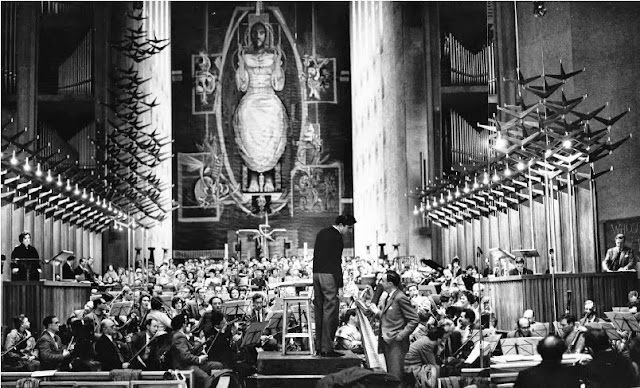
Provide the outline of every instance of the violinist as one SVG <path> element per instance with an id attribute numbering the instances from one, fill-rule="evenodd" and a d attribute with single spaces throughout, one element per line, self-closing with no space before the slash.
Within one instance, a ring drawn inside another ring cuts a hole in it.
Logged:
<path id="1" fill-rule="evenodd" d="M 133 327 L 139 327 L 140 330 L 144 330 L 145 326 L 144 325 L 147 319 L 147 315 L 151 309 L 150 302 L 150 296 L 145 293 L 141 293 L 138 299 L 140 301 L 136 304 L 135 304 L 129 316 L 129 319 L 134 318 L 136 323 L 132 323 Z"/>
<path id="2" fill-rule="evenodd" d="M 164 332 L 171 328 L 171 319 L 165 310 L 165 306 L 162 300 L 158 297 L 153 297 L 151 300 L 151 310 L 147 313 L 146 318 L 149 319 L 154 319 L 158 321 L 159 325 L 159 331 Z"/>
<path id="3" fill-rule="evenodd" d="M 94 329 L 94 335 L 97 340 L 101 335 L 101 324 L 102 320 L 108 318 L 108 307 L 104 298 L 102 297 L 93 300 L 93 311 L 85 316 L 92 320 Z"/>
<path id="4" fill-rule="evenodd" d="M 125 359 L 123 355 L 122 345 L 116 340 L 115 336 L 117 333 L 115 326 L 115 322 L 110 318 L 106 318 L 100 323 L 102 335 L 96 342 L 95 346 L 96 352 L 96 360 L 100 362 L 102 371 L 110 371 L 114 369 L 125 369 L 129 367 L 129 363 Z"/>
<path id="5" fill-rule="evenodd" d="M 201 346 L 194 346 L 189 340 L 186 333 L 188 324 L 185 320 L 183 315 L 178 315 L 171 320 L 171 327 L 173 330 L 171 347 L 170 351 L 171 369 L 183 370 L 188 369 L 192 370 L 194 373 L 195 384 L 196 388 L 204 388 L 207 380 L 210 375 L 212 370 L 222 368 L 222 363 L 216 362 L 208 361 L 208 356 L 203 350 Z"/>
<path id="6" fill-rule="evenodd" d="M 9 332 L 6 339 L 4 349 L 7 354 L 3 353 L 3 371 L 6 366 L 8 370 L 15 371 L 34 371 L 39 369 L 40 363 L 37 359 L 37 354 L 35 347 L 36 342 L 29 330 L 30 326 L 29 319 L 22 314 L 13 318 L 14 329 Z"/>
<path id="7" fill-rule="evenodd" d="M 156 340 L 159 326 L 158 322 L 154 319 L 147 319 L 145 323 L 146 330 L 137 333 L 133 335 L 130 346 L 134 356 L 131 362 L 131 367 L 135 369 L 150 370 L 161 370 L 161 366 L 157 356 L 158 341 Z"/>
<path id="8" fill-rule="evenodd" d="M 63 364 L 71 358 L 74 344 L 70 344 L 67 349 L 63 348 L 62 342 L 57 333 L 58 333 L 60 325 L 60 320 L 55 316 L 46 316 L 43 321 L 43 325 L 46 329 L 36 344 L 40 359 L 41 369 L 46 370 L 57 369 L 61 367 L 66 370 L 69 366 Z"/>
<path id="9" fill-rule="evenodd" d="M 202 330 L 208 339 L 206 343 L 207 354 L 212 361 L 220 362 L 224 368 L 232 368 L 234 363 L 235 353 L 233 343 L 240 339 L 240 334 L 233 334 L 231 328 L 222 312 L 214 310 L 205 314 L 210 317 L 211 326 L 207 325 L 207 328 Z"/>

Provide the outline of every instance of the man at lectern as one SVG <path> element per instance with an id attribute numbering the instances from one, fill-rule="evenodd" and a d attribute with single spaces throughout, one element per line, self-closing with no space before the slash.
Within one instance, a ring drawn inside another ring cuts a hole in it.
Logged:
<path id="1" fill-rule="evenodd" d="M 533 274 L 533 271 L 529 269 L 525 268 L 524 258 L 520 257 L 518 257 L 515 262 L 516 268 L 513 269 L 509 271 L 509 275 L 511 276 L 522 275 L 529 275 Z"/>
<path id="2" fill-rule="evenodd" d="M 624 234 L 617 234 L 615 238 L 616 246 L 607 250 L 606 256 L 602 264 L 602 268 L 604 272 L 608 272 L 626 270 L 635 270 L 635 262 L 633 250 L 629 247 L 624 246 L 625 240 Z"/>
<path id="3" fill-rule="evenodd" d="M 22 261 L 19 259 L 39 259 L 39 255 L 36 249 L 31 244 L 31 234 L 27 231 L 23 231 L 19 236 L 20 244 L 13 249 L 11 257 L 12 263 L 12 280 L 16 281 L 20 280 L 39 281 L 41 269 L 40 268 L 40 264 L 38 260 L 26 260 Z"/>

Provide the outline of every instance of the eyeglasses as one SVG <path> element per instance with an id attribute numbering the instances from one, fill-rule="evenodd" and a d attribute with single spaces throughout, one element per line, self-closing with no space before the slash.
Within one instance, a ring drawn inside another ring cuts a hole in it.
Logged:
<path id="1" fill-rule="evenodd" d="M 53 321 L 50 323 L 55 324 L 60 324 L 60 321 Z"/>

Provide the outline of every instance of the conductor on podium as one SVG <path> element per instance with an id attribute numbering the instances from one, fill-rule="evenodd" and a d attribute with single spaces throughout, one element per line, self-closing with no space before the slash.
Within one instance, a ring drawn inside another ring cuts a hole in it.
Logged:
<path id="1" fill-rule="evenodd" d="M 19 236 L 19 240 L 20 244 L 15 247 L 12 252 L 11 259 L 12 275 L 11 279 L 14 281 L 22 281 L 26 280 L 31 281 L 40 281 L 40 270 L 39 255 L 36 249 L 31 244 L 31 234 L 27 231 L 23 231 Z"/>

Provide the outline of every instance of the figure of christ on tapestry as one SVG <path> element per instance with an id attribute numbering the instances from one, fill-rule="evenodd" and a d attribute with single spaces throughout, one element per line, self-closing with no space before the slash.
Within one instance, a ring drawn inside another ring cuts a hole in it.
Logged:
<path id="1" fill-rule="evenodd" d="M 244 44 L 239 46 L 237 55 L 238 65 L 235 75 L 237 89 L 245 94 L 240 101 L 233 116 L 233 125 L 236 143 L 244 164 L 248 170 L 248 192 L 274 192 L 276 188 L 275 181 L 275 169 L 285 149 L 287 138 L 288 119 L 284 105 L 275 92 L 284 90 L 285 74 L 283 67 L 283 52 L 279 45 L 275 44 L 273 31 L 270 23 L 255 22 L 244 34 Z"/>

